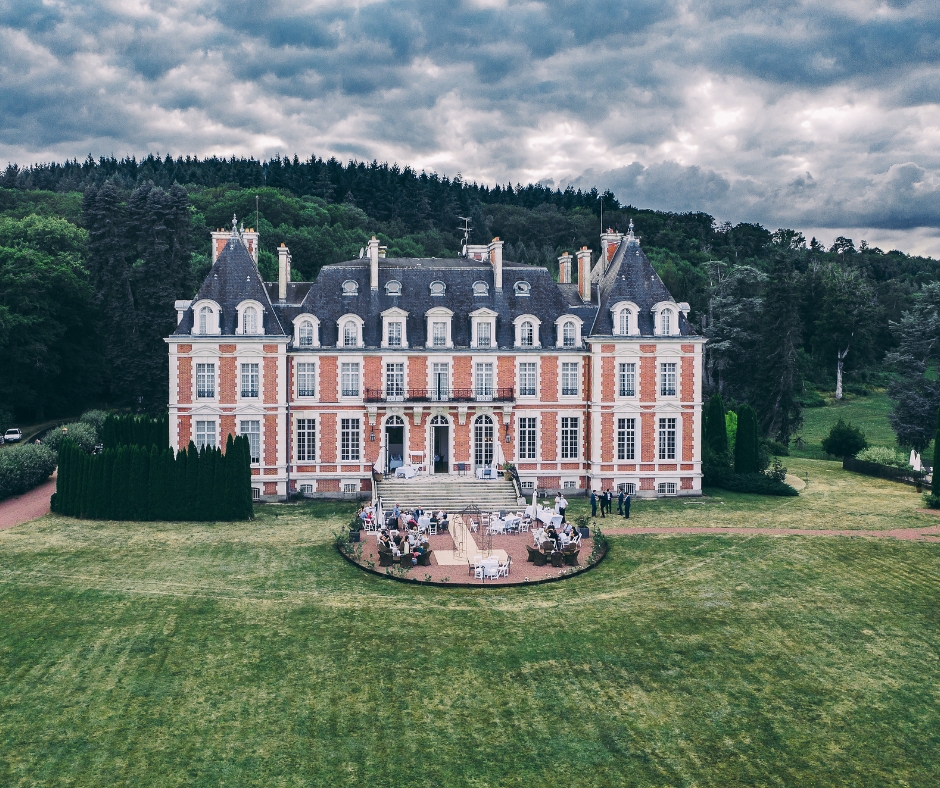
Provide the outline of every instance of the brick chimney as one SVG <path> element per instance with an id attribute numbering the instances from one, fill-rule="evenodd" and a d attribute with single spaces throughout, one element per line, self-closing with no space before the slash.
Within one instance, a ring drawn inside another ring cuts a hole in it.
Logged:
<path id="1" fill-rule="evenodd" d="M 494 288 L 498 291 L 502 291 L 502 252 L 503 242 L 497 237 L 491 241 L 487 248 L 490 261 L 493 267 L 494 275 Z"/>
<path id="2" fill-rule="evenodd" d="M 368 244 L 368 253 L 370 260 L 370 286 L 372 290 L 378 290 L 379 282 L 378 270 L 379 250 L 379 242 L 374 234 Z"/>
<path id="3" fill-rule="evenodd" d="M 564 284 L 570 284 L 572 280 L 571 277 L 571 270 L 572 256 L 566 251 L 558 258 L 559 268 L 559 283 Z"/>
<path id="4" fill-rule="evenodd" d="M 279 273 L 278 278 L 278 298 L 280 302 L 285 302 L 287 298 L 288 283 L 290 282 L 291 266 L 291 256 L 286 245 L 282 242 L 277 250 L 278 256 L 278 269 Z"/>
<path id="5" fill-rule="evenodd" d="M 591 251 L 586 246 L 577 252 L 578 268 L 578 279 L 579 293 L 583 301 L 589 303 L 591 300 Z"/>
<path id="6" fill-rule="evenodd" d="M 601 234 L 601 248 L 604 255 L 605 271 L 607 265 L 610 263 L 623 236 L 624 235 L 609 228 L 606 232 Z"/>

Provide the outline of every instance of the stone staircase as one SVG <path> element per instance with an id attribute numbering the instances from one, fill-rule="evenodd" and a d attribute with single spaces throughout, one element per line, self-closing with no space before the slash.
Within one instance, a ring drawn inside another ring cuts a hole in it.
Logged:
<path id="1" fill-rule="evenodd" d="M 500 476 L 496 479 L 488 480 L 440 474 L 436 475 L 423 475 L 410 479 L 386 479 L 376 485 L 377 495 L 382 498 L 386 511 L 396 503 L 407 509 L 418 507 L 428 510 L 443 510 L 449 513 L 458 513 L 471 504 L 475 505 L 484 511 L 516 511 L 519 507 L 514 483 Z"/>

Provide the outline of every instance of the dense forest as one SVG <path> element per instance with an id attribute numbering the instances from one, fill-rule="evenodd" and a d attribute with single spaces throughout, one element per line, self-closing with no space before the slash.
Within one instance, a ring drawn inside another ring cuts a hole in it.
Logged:
<path id="1" fill-rule="evenodd" d="M 233 215 L 261 232 L 260 266 L 266 278 L 275 279 L 277 246 L 283 241 L 292 249 L 294 279 L 312 279 L 323 265 L 354 257 L 374 232 L 388 248 L 391 257 L 456 255 L 463 240 L 460 217 L 471 217 L 471 243 L 503 238 L 505 259 L 557 269 L 557 256 L 585 245 L 598 251 L 601 210 L 605 226 L 625 231 L 631 219 L 649 257 L 677 300 L 690 302 L 692 323 L 707 337 L 706 389 L 721 392 L 726 402 L 753 404 L 765 437 L 785 443 L 799 431 L 802 407 L 820 403 L 820 391 L 838 395 L 887 385 L 898 401 L 893 423 L 903 444 L 920 446 L 940 403 L 940 385 L 932 374 L 940 349 L 940 262 L 838 238 L 828 249 L 790 229 L 769 230 L 754 224 L 719 224 L 709 214 L 659 212 L 622 204 L 614 194 L 507 184 L 492 187 L 385 164 L 312 159 L 205 159 L 150 156 L 144 159 L 102 159 L 6 168 L 0 183 L 0 424 L 15 418 L 31 420 L 71 412 L 98 403 L 158 411 L 165 405 L 167 360 L 163 339 L 174 327 L 173 300 L 191 296 L 209 267 L 209 231 L 229 225 Z"/>

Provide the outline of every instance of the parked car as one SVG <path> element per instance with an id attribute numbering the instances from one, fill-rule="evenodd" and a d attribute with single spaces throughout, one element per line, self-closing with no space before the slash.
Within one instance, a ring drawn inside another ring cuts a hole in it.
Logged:
<path id="1" fill-rule="evenodd" d="M 19 442 L 22 438 L 22 431 L 18 428 L 11 428 L 4 433 L 3 438 L 4 442 L 12 443 Z"/>

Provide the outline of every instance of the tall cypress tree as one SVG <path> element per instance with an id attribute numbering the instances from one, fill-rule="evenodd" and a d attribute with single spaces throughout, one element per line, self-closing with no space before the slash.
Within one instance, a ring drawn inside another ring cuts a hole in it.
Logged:
<path id="1" fill-rule="evenodd" d="M 112 505 L 111 518 L 115 520 L 127 520 L 128 502 L 128 459 L 128 447 L 122 446 L 117 449 L 113 466 L 112 483 Z"/>
<path id="2" fill-rule="evenodd" d="M 225 470 L 224 494 L 225 499 L 222 511 L 225 520 L 234 520 L 238 518 L 238 508 L 237 493 L 239 485 L 238 462 L 237 452 L 234 447 L 234 437 L 230 432 L 227 438 L 223 466 Z"/>
<path id="3" fill-rule="evenodd" d="M 196 519 L 203 521 L 211 521 L 213 514 L 212 510 L 214 501 L 213 494 L 214 469 L 215 465 L 215 451 L 208 447 L 204 447 L 200 453 L 196 509 Z"/>
<path id="4" fill-rule="evenodd" d="M 936 429 L 934 439 L 934 452 L 932 473 L 931 490 L 932 494 L 936 496 L 940 496 L 940 473 L 937 472 L 940 467 L 940 410 L 938 410 Z"/>
<path id="5" fill-rule="evenodd" d="M 226 470 L 225 458 L 220 449 L 216 450 L 213 485 L 213 513 L 212 518 L 216 521 L 227 521 Z"/>
<path id="6" fill-rule="evenodd" d="M 735 472 L 744 474 L 758 472 L 758 447 L 759 443 L 757 418 L 753 409 L 747 404 L 738 409 L 738 423 L 735 447 Z"/>
<path id="7" fill-rule="evenodd" d="M 719 393 L 715 393 L 710 398 L 706 414 L 704 435 L 705 441 L 714 453 L 720 455 L 726 455 L 729 447 L 723 400 Z"/>
<path id="8" fill-rule="evenodd" d="M 187 452 L 186 471 L 187 476 L 186 481 L 186 520 L 197 520 L 197 497 L 198 493 L 201 457 L 193 442 L 190 442 Z"/>
<path id="9" fill-rule="evenodd" d="M 769 272 L 761 324 L 761 333 L 753 391 L 751 400 L 757 403 L 759 422 L 765 434 L 785 445 L 802 424 L 802 413 L 798 395 L 802 387 L 797 352 L 802 340 L 802 329 L 799 314 L 799 281 L 790 252 L 775 253 Z"/>
<path id="10" fill-rule="evenodd" d="M 187 519 L 187 463 L 188 455 L 186 449 L 182 449 L 176 454 L 173 469 L 174 477 L 175 481 L 172 511 L 172 519 L 180 521 Z"/>

